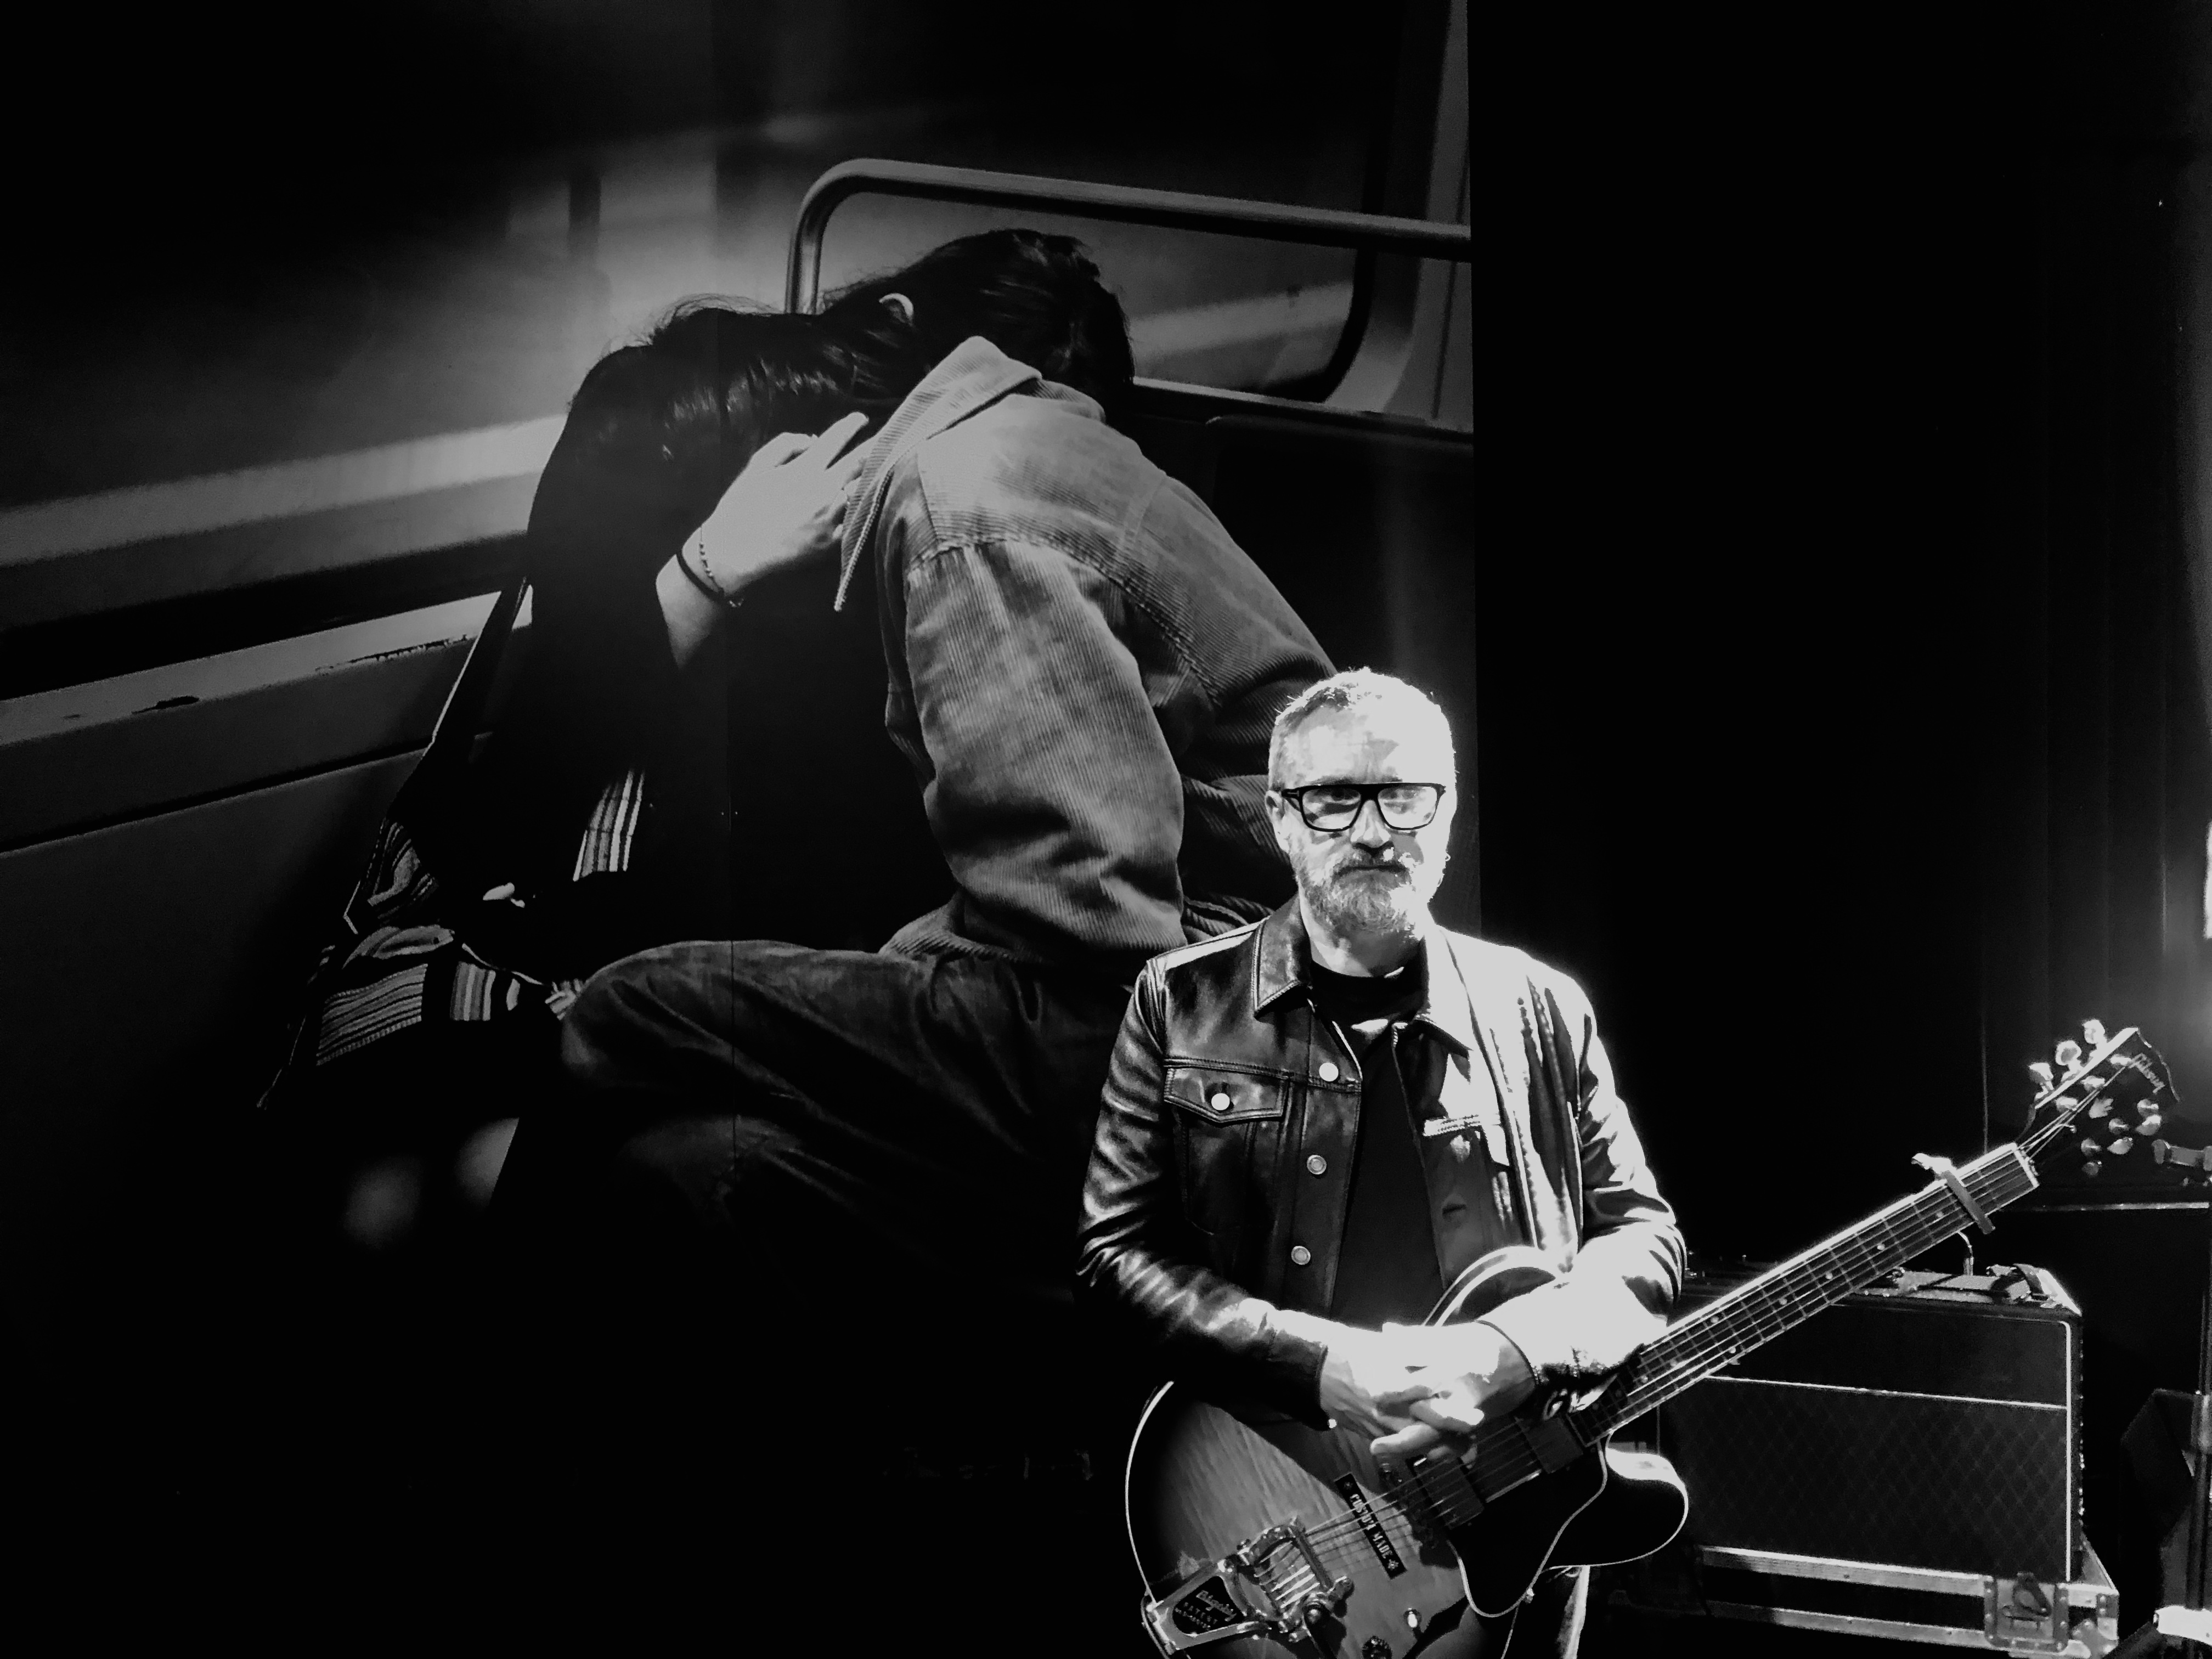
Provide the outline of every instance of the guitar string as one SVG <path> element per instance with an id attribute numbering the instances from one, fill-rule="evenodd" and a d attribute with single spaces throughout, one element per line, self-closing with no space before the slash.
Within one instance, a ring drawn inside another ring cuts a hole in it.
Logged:
<path id="1" fill-rule="evenodd" d="M 1746 1286 L 1678 1323 L 1630 1364 L 1630 1368 L 1589 1408 L 1578 1414 L 1601 1433 L 1627 1421 L 1689 1385 L 1680 1377 L 1703 1366 L 1735 1340 L 1733 1336 L 1700 1348 L 1692 1341 L 1683 1354 L 1662 1361 L 1673 1373 L 1637 1374 L 1654 1352 L 1711 1324 L 1724 1324 L 1752 1288 Z M 2064 1114 L 1957 1173 L 1986 1208 L 2002 1207 L 2027 1195 L 2038 1184 L 2031 1166 L 2118 1080 L 2118 1073 L 2069 1079 L 2060 1090 L 2081 1092 Z M 1948 1188 L 1938 1183 L 1904 1200 L 1851 1232 L 1868 1235 L 1864 1247 L 1873 1254 L 1854 1266 L 1878 1265 L 1884 1255 L 1902 1250 L 1899 1261 L 1906 1261 L 1960 1228 L 1951 1224 Z M 1816 1246 L 1777 1272 L 1781 1277 L 1802 1276 L 1826 1259 L 1840 1266 L 1847 1258 L 1839 1248 Z M 1765 1340 L 1836 1298 L 1821 1295 L 1832 1287 L 1817 1282 L 1796 1287 L 1814 1291 L 1811 1309 L 1757 1338 Z M 1891 1237 L 1899 1224 L 1909 1221 L 1929 1235 L 1921 1241 Z M 1783 1316 L 1792 1311 L 1785 1301 L 1778 1310 Z"/>
<path id="2" fill-rule="evenodd" d="M 1448 1466 L 1436 1465 L 1418 1468 L 1396 1490 L 1372 1492 L 1369 1500 L 1387 1539 L 1401 1554 L 1418 1555 L 1422 1526 L 1412 1515 L 1402 1494 L 1405 1486 L 1449 1485 L 1457 1472 Z M 1358 1516 L 1348 1511 L 1345 1515 L 1318 1524 L 1306 1534 L 1306 1543 L 1328 1566 L 1358 1565 L 1373 1556 Z M 1285 1577 L 1306 1581 L 1294 1594 L 1306 1594 L 1316 1585 L 1311 1567 L 1301 1557 L 1294 1559 Z M 1393 1534 L 1389 1522 L 1397 1519 L 1405 1528 L 1403 1540 Z"/>
<path id="3" fill-rule="evenodd" d="M 1904 1212 L 1890 1216 L 1846 1244 L 1830 1248 L 1798 1265 L 1753 1297 L 1692 1316 L 1632 1364 L 1625 1388 L 1618 1381 L 1582 1416 L 1593 1435 L 1629 1420 L 1692 1383 L 1734 1349 L 1749 1350 L 1803 1322 L 1889 1264 L 1907 1261 L 1955 1230 L 1940 1209 L 1933 1216 Z M 1995 1198 L 1985 1191 L 1977 1200 Z"/>
<path id="4" fill-rule="evenodd" d="M 1892 1257 L 1905 1261 L 1955 1230 L 1945 1212 L 1948 1188 L 1934 1187 L 1854 1230 L 1857 1237 L 1814 1249 L 1785 1268 L 1754 1297 L 1741 1300 L 1743 1291 L 1693 1315 L 1666 1335 L 1680 1337 L 1686 1327 L 1717 1326 L 1720 1339 L 1692 1343 L 1656 1376 L 1642 1380 L 1641 1393 L 1656 1394 L 1708 1358 L 1752 1335 L 1760 1342 L 1779 1334 L 1848 1292 L 1835 1285 Z M 1540 1471 L 1540 1460 L 1509 1425 L 1501 1425 L 1485 1444 L 1479 1439 L 1468 1474 L 1476 1506 L 1462 1513 L 1465 1498 L 1435 1488 L 1455 1473 L 1443 1465 L 1417 1469 L 1410 1481 L 1419 1495 L 1432 1498 L 1431 1512 L 1446 1528 L 1472 1519 L 1492 1499 Z M 1357 1516 L 1349 1512 L 1309 1531 L 1306 1542 L 1333 1565 L 1359 1562 L 1364 1530 Z M 1977 1202 L 1996 1206 L 2012 1202 L 2034 1185 L 2011 1160 L 1998 1159 L 1971 1175 Z M 1649 1408 L 1625 1397 L 1603 1414 L 1623 1422 Z M 1301 1559 L 1285 1579 L 1310 1588 L 1315 1575 Z M 1376 1494 L 1389 1509 L 1405 1510 L 1405 1500 L 1395 1493 Z M 2017 1192 L 2002 1193 L 2008 1173 L 2020 1184 Z M 1608 1403 L 1602 1395 L 1589 1410 L 1596 1413 Z"/>
<path id="5" fill-rule="evenodd" d="M 1763 1286 L 1756 1280 L 1680 1322 L 1636 1357 L 1625 1374 L 1582 1417 L 1640 1412 L 1628 1404 L 1632 1397 L 1672 1385 L 1680 1375 L 1698 1368 L 1748 1333 L 1763 1333 L 1765 1327 L 1786 1328 L 1848 1291 L 1836 1283 L 1900 1253 L 1905 1260 L 1958 1230 L 1943 1200 L 1948 1194 L 1940 1188 L 1911 1198 L 1854 1231 L 1856 1236 L 1815 1249 L 1777 1271 L 1774 1279 Z M 2020 1182 L 2017 1191 L 2005 1192 L 2004 1174 L 2020 1174 L 2008 1160 L 1973 1174 L 1977 1200 L 1993 1206 L 2006 1205 L 2032 1188 L 2033 1182 Z"/>
<path id="6" fill-rule="evenodd" d="M 1722 1328 L 1721 1340 L 1701 1345 L 1709 1352 L 1723 1352 L 1747 1329 L 1771 1323 L 1778 1333 L 1794 1322 L 1792 1301 L 1806 1291 L 1826 1291 L 1852 1254 L 1861 1254 L 1875 1264 L 1901 1245 L 1885 1236 L 1926 1194 L 1900 1203 L 1896 1212 L 1864 1229 L 1856 1252 L 1847 1244 L 1811 1252 L 1766 1287 L 1766 1294 L 1779 1292 L 1779 1310 L 1772 1318 L 1731 1321 L 1705 1310 L 1692 1317 L 1701 1324 L 1717 1323 Z M 1478 1440 L 1469 1474 L 1478 1504 L 1486 1493 L 1492 1498 L 1540 1470 L 1539 1461 L 1514 1429 L 1502 1425 L 1493 1436 Z M 1359 1517 L 1349 1512 L 1315 1526 L 1307 1534 L 1307 1543 L 1334 1565 L 1359 1559 Z M 1431 1512 L 1448 1528 L 1480 1513 L 1479 1508 L 1462 1513 L 1466 1499 L 1441 1488 L 1453 1474 L 1447 1466 L 1431 1466 L 1413 1476 L 1418 1495 L 1431 1498 Z M 1747 1301 L 1731 1310 L 1740 1313 L 1758 1304 Z M 1405 1507 L 1389 1494 L 1380 1494 L 1395 1507 Z M 1300 1573 L 1310 1579 L 1310 1569 L 1300 1565 Z M 1676 1369 L 1689 1369 L 1694 1361 L 1684 1361 Z"/>
<path id="7" fill-rule="evenodd" d="M 1500 1442 L 1478 1449 L 1471 1472 L 1474 1507 L 1469 1508 L 1462 1495 L 1436 1490 L 1437 1481 L 1425 1477 L 1415 1481 L 1420 1494 L 1435 1499 L 1429 1507 L 1437 1524 L 1449 1529 L 1480 1514 L 1484 1492 L 1493 1498 L 1540 1471 L 1527 1448 Z M 1358 1516 L 1348 1513 L 1314 1527 L 1306 1535 L 1307 1547 L 1328 1568 L 1377 1565 Z M 1395 1548 L 1413 1549 L 1419 1532 L 1407 1518 L 1411 1506 L 1392 1493 L 1377 1494 L 1376 1519 Z M 1299 1556 L 1285 1570 L 1275 1571 L 1271 1556 L 1267 1585 L 1271 1596 L 1302 1597 L 1320 1588 L 1312 1565 Z M 1899 1240 L 1886 1237 L 1867 1241 L 1868 1248 L 1859 1253 L 1875 1263 L 1902 1249 Z M 1735 1325 L 1738 1332 L 1771 1323 L 1778 1332 L 1796 1322 L 1784 1316 Z M 1399 1518 L 1407 1528 L 1412 1541 L 1402 1545 L 1388 1522 Z M 1439 1468 L 1437 1474 L 1448 1480 L 1451 1471 Z"/>
<path id="8" fill-rule="evenodd" d="M 1386 1536 L 1402 1554 L 1419 1555 L 1423 1532 L 1455 1526 L 1480 1512 L 1483 1504 L 1468 1469 L 1446 1462 L 1419 1465 L 1396 1488 L 1371 1493 L 1370 1500 Z M 1306 1543 L 1328 1566 L 1368 1565 L 1373 1553 L 1357 1515 L 1350 1512 L 1316 1525 L 1306 1535 Z M 1489 1449 L 1507 1454 L 1502 1461 L 1520 1464 L 1529 1473 L 1538 1472 L 1534 1457 L 1526 1447 L 1500 1440 Z M 1300 1557 L 1287 1576 L 1306 1581 L 1301 1595 L 1315 1587 L 1312 1569 Z M 1407 1487 L 1417 1496 L 1431 1498 L 1427 1523 L 1414 1514 L 1408 1500 Z M 1475 1509 L 1461 1513 L 1462 1497 L 1458 1489 L 1466 1489 L 1465 1496 L 1475 1498 Z M 1395 1519 L 1405 1528 L 1403 1540 L 1392 1533 L 1388 1522 Z"/>
<path id="9" fill-rule="evenodd" d="M 1690 1354 L 1719 1352 L 1753 1333 L 1778 1334 L 1820 1310 L 1815 1304 L 1830 1299 L 1836 1280 L 1910 1247 L 1914 1235 L 1927 1231 L 1925 1227 L 1910 1228 L 1902 1239 L 1893 1236 L 1899 1221 L 1923 1219 L 1914 1212 L 1933 1193 L 1916 1195 L 1856 1231 L 1860 1237 L 1808 1253 L 1799 1262 L 1790 1264 L 1755 1297 L 1738 1300 L 1734 1306 L 1692 1316 L 1698 1325 L 1717 1325 L 1718 1339 L 1686 1344 Z M 1478 1500 L 1485 1492 L 1494 1497 L 1534 1471 L 1539 1462 L 1529 1449 L 1505 1438 L 1516 1431 L 1503 1425 L 1487 1446 L 1478 1441 L 1471 1473 Z M 1307 1534 L 1308 1546 L 1324 1547 L 1332 1557 L 1346 1552 L 1331 1546 L 1355 1544 L 1352 1534 L 1362 1530 L 1358 1516 L 1349 1512 L 1314 1527 Z M 1437 1483 L 1417 1475 L 1416 1485 L 1427 1489 L 1420 1494 L 1443 1500 L 1431 1506 L 1446 1526 L 1457 1524 L 1464 1499 L 1435 1488 Z M 1674 1375 L 1695 1368 L 1695 1358 L 1681 1358 L 1668 1362 Z M 1772 1312 L 1759 1313 L 1764 1303 Z"/>
<path id="10" fill-rule="evenodd" d="M 1464 1496 L 1436 1489 L 1455 1473 L 1444 1465 L 1418 1471 L 1412 1481 L 1417 1495 L 1432 1498 L 1429 1509 L 1437 1524 L 1449 1529 L 1480 1514 L 1485 1493 L 1493 1499 L 1541 1470 L 1529 1449 L 1504 1441 L 1503 1436 L 1514 1431 L 1502 1427 L 1499 1437 L 1488 1446 L 1478 1445 L 1468 1475 L 1474 1491 Z M 1358 1515 L 1348 1512 L 1313 1528 L 1306 1535 L 1307 1547 L 1328 1568 L 1369 1565 L 1374 1553 Z M 1370 1506 L 1394 1547 L 1416 1552 L 1419 1530 L 1410 1519 L 1410 1504 L 1397 1493 L 1378 1493 Z M 1295 1558 L 1286 1570 L 1275 1571 L 1269 1557 L 1268 1592 L 1280 1603 L 1281 1596 L 1303 1597 L 1321 1587 L 1313 1568 L 1303 1557 Z M 1720 1352 L 1744 1332 L 1771 1324 L 1775 1334 L 1801 1321 L 1790 1317 L 1789 1296 L 1806 1289 L 1826 1290 L 1826 1285 L 1783 1285 L 1784 1301 L 1774 1317 L 1723 1322 L 1738 1334 L 1709 1347 Z M 1896 1254 L 1911 1241 L 1888 1237 L 1893 1229 L 1885 1224 L 1855 1252 L 1831 1251 L 1828 1260 L 1840 1261 L 1852 1253 L 1877 1266 L 1885 1256 Z M 1395 1517 L 1407 1526 L 1409 1540 L 1402 1545 L 1387 1522 Z M 1804 1317 L 1820 1310 L 1816 1306 L 1806 1309 Z"/>
<path id="11" fill-rule="evenodd" d="M 1686 1387 L 1732 1346 L 1749 1347 L 1785 1331 L 1850 1291 L 1837 1281 L 1855 1279 L 1872 1267 L 1877 1277 L 1885 1261 L 1906 1261 L 1956 1231 L 1948 1189 L 1938 1187 L 1904 1202 L 1893 1211 L 1853 1231 L 1859 1236 L 1814 1251 L 1780 1271 L 1774 1284 L 1752 1296 L 1749 1285 L 1678 1323 L 1631 1362 L 1627 1373 L 1578 1417 L 1593 1424 L 1601 1417 L 1607 1429 L 1629 1420 Z M 1978 1173 L 1976 1202 L 1992 1208 L 2009 1204 L 2033 1189 L 2034 1182 L 2008 1159 Z"/>
<path id="12" fill-rule="evenodd" d="M 1644 1352 L 1646 1356 L 1673 1338 L 1680 1352 L 1668 1356 L 1657 1375 L 1637 1377 L 1616 1401 L 1611 1388 L 1580 1416 L 1625 1423 L 1697 1379 L 1680 1380 L 1733 1346 L 1753 1346 L 1786 1331 L 1850 1291 L 1838 1281 L 1854 1280 L 1870 1266 L 1877 1276 L 1886 1258 L 1906 1261 L 1954 1231 L 1947 1186 L 1935 1185 L 1894 1205 L 1829 1245 L 1817 1246 L 1781 1268 L 1764 1287 L 1756 1280 L 1680 1322 Z M 1411 1516 L 1404 1490 L 1431 1500 L 1431 1515 L 1447 1529 L 1475 1517 L 1491 1500 L 1540 1471 L 1540 1461 L 1511 1426 L 1502 1424 L 1492 1435 L 1480 1437 L 1466 1467 L 1419 1466 L 1397 1489 L 1372 1495 L 1376 1520 L 1394 1548 L 1417 1554 L 1422 1528 Z M 2035 1178 L 2019 1161 L 1992 1155 L 1960 1176 L 1978 1204 L 1993 1208 L 2010 1204 L 2033 1189 Z M 1348 1512 L 1308 1532 L 1306 1543 L 1328 1565 L 1359 1565 L 1366 1530 L 1357 1513 Z M 1272 1595 L 1278 1583 L 1295 1596 L 1318 1587 L 1312 1566 L 1301 1556 L 1279 1574 L 1270 1555 L 1266 1570 Z M 2040 1151 L 2074 1121 L 2104 1085 L 2101 1082 L 2066 1116 L 2022 1139 L 2017 1147 L 2022 1160 Z M 1462 1515 L 1461 1497 L 1436 1490 L 1456 1474 L 1467 1480 L 1476 1506 Z M 1392 1534 L 1389 1521 L 1399 1518 L 1407 1531 L 1404 1545 Z"/>

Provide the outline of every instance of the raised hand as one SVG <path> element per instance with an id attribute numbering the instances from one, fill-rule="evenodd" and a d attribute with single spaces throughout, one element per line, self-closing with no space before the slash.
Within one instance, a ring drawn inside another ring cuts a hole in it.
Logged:
<path id="1" fill-rule="evenodd" d="M 771 438 L 760 447 L 729 488 L 696 538 L 707 580 L 732 600 L 755 580 L 780 570 L 833 554 L 840 542 L 848 491 L 866 452 L 847 447 L 866 423 L 866 416 L 857 411 L 842 417 L 817 436 L 787 433 Z"/>

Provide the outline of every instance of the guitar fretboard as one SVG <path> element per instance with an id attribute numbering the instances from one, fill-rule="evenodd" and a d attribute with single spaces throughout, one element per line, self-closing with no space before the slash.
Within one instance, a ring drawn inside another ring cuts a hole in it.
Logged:
<path id="1" fill-rule="evenodd" d="M 1781 1264 L 1676 1322 L 1633 1357 L 1593 1403 L 1564 1418 L 1533 1424 L 1511 1417 L 1477 1433 L 1473 1451 L 1454 1470 L 1473 1488 L 1455 1507 L 1479 1510 L 1490 1500 L 1568 1462 L 1636 1419 L 1967 1226 L 1975 1218 L 2014 1203 L 2036 1188 L 2036 1164 L 2056 1152 L 2078 1121 L 2111 1114 L 2114 1088 L 2124 1080 L 2140 1113 L 2150 1114 L 2147 1101 L 2172 1085 L 2164 1063 L 2133 1027 L 2108 1038 L 2094 1021 L 2084 1029 L 2098 1048 L 2085 1061 L 2070 1042 L 2057 1052 L 2067 1075 L 2056 1079 L 2043 1067 L 2046 1087 L 2030 1109 L 2031 1127 L 2017 1142 L 1996 1149 L 1951 1172 L 1970 1202 L 1943 1177 Z M 2097 1150 L 2085 1139 L 2085 1157 Z"/>
<path id="2" fill-rule="evenodd" d="M 1677 1322 L 1632 1358 L 1597 1401 L 1574 1415 L 1575 1426 L 1587 1444 L 1609 1433 L 1838 1301 L 1971 1224 L 1949 1185 L 1939 1181 L 1754 1279 Z M 1966 1190 L 1985 1212 L 2016 1202 L 2038 1185 L 2033 1168 L 2018 1146 L 2007 1144 L 1955 1171 Z"/>

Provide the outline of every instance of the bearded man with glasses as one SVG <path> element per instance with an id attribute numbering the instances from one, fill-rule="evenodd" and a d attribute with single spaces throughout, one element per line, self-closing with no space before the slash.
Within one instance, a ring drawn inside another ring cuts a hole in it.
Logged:
<path id="1" fill-rule="evenodd" d="M 1573 981 L 1517 951 L 1444 930 L 1428 910 L 1442 878 L 1457 782 L 1450 727 L 1436 703 L 1403 680 L 1360 669 L 1324 679 L 1291 701 L 1272 730 L 1267 811 L 1297 878 L 1297 896 L 1260 923 L 1155 957 L 1138 981 L 1109 1070 L 1086 1184 L 1078 1269 L 1084 1286 L 1176 1376 L 1224 1404 L 1370 1433 L 1378 1457 L 1407 1462 L 1461 1443 L 1484 1421 L 1602 1377 L 1657 1330 L 1680 1285 L 1683 1243 L 1615 1088 L 1589 1002 Z M 1446 1287 L 1495 1249 L 1532 1245 L 1561 1276 L 1469 1323 L 1423 1325 Z M 1579 1642 L 1586 1574 L 1555 1570 L 1542 1578 L 1515 1627 L 1514 1654 L 1571 1654 Z M 1440 1656 L 1475 1638 L 1473 1620 L 1426 1632 L 1414 1652 Z"/>

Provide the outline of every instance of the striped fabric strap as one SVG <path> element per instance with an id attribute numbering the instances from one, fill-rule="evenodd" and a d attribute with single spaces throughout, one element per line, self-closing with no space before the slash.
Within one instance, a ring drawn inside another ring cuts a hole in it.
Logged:
<path id="1" fill-rule="evenodd" d="M 315 1063 L 319 1066 L 422 1020 L 428 965 L 420 963 L 365 986 L 331 995 L 325 1004 L 316 1041 Z"/>
<path id="2" fill-rule="evenodd" d="M 580 842 L 571 881 L 580 881 L 588 875 L 622 872 L 629 869 L 632 844 L 645 798 L 642 774 L 633 769 L 605 789 L 595 806 Z"/>

